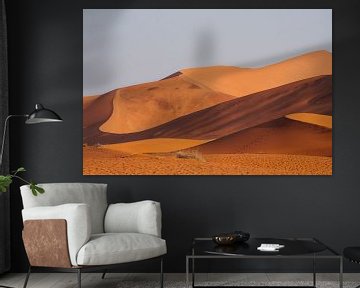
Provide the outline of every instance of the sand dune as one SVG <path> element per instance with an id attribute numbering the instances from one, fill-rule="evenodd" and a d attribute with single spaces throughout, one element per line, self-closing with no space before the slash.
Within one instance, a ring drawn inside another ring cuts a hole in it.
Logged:
<path id="1" fill-rule="evenodd" d="M 115 90 L 105 94 L 100 97 L 93 98 L 88 101 L 86 107 L 83 108 L 83 139 L 84 143 L 88 143 L 86 139 L 95 139 L 100 133 L 99 127 L 111 116 L 113 109 L 113 98 L 115 94 Z"/>
<path id="2" fill-rule="evenodd" d="M 280 118 L 252 128 L 246 129 L 242 131 L 192 148 L 198 150 L 202 153 L 207 154 L 235 154 L 239 153 L 266 154 L 280 154 L 303 155 L 325 156 L 328 157 L 332 156 L 332 130 L 327 128 L 302 122 L 292 120 L 285 118 Z"/>
<path id="3" fill-rule="evenodd" d="M 164 80 L 118 89 L 114 98 L 113 104 L 114 108 L 110 118 L 100 126 L 100 130 L 104 132 L 121 134 L 139 132 L 165 123 L 177 118 L 212 106 L 235 98 L 231 96 L 212 91 L 206 88 L 202 88 L 194 84 L 187 82 L 181 75 L 169 78 Z"/>
<path id="4" fill-rule="evenodd" d="M 181 70 L 187 80 L 203 87 L 207 87 L 212 90 L 239 97 L 251 94 L 291 83 L 292 82 L 322 75 L 332 75 L 332 53 L 325 51 L 317 51 L 302 55 L 274 64 L 259 68 L 241 68 L 229 66 L 218 66 L 198 68 L 191 68 Z"/>
<path id="5" fill-rule="evenodd" d="M 332 116 L 312 113 L 296 113 L 288 115 L 285 116 L 286 118 L 306 123 L 314 124 L 315 125 L 322 126 L 327 128 L 332 129 Z"/>
<path id="6" fill-rule="evenodd" d="M 116 92 L 112 91 L 100 96 L 96 96 L 94 97 L 90 96 L 84 98 L 85 107 L 83 107 L 83 127 L 86 128 L 95 124 L 102 123 L 110 117 L 113 110 L 113 98 Z M 89 98 L 91 99 L 86 99 Z"/>
<path id="7" fill-rule="evenodd" d="M 161 138 L 156 139 L 149 139 L 122 143 L 106 145 L 101 146 L 106 149 L 124 152 L 125 153 L 137 154 L 154 153 L 164 153 L 177 151 L 200 145 L 211 140 L 197 140 L 183 139 Z"/>
<path id="8" fill-rule="evenodd" d="M 303 55 L 278 63 L 261 68 L 244 68 L 221 66 L 184 69 L 161 80 L 117 89 L 114 98 L 113 111 L 109 119 L 100 126 L 100 130 L 104 132 L 120 134 L 140 132 L 160 125 L 175 119 L 229 100 L 233 97 L 239 97 L 252 94 L 288 84 L 294 82 L 318 76 L 332 74 L 332 54 L 323 50 Z"/>
<path id="9" fill-rule="evenodd" d="M 110 144 L 141 140 L 152 138 L 176 138 L 200 140 L 217 139 L 240 131 L 255 126 L 280 118 L 286 115 L 298 112 L 306 112 L 324 114 L 331 114 L 331 106 L 332 76 L 320 76 L 285 85 L 280 87 L 257 93 L 248 97 L 236 98 L 176 119 L 166 123 L 139 133 L 119 134 L 111 134 L 98 131 L 97 135 L 92 135 L 84 138 L 85 143 L 92 144 L 97 143 Z"/>
<path id="10" fill-rule="evenodd" d="M 180 150 L 193 149 L 205 154 L 240 154 L 238 153 L 275 154 L 307 155 L 331 157 L 332 153 L 332 130 L 328 128 L 283 117 L 224 137 L 216 140 L 197 140 L 173 138 L 159 138 L 142 140 L 115 144 L 103 145 L 102 147 L 108 149 L 132 154 L 161 153 L 175 152 Z"/>
<path id="11" fill-rule="evenodd" d="M 96 95 L 92 96 L 84 96 L 83 99 L 83 109 L 85 109 L 95 100 L 99 97 L 99 95 Z"/>

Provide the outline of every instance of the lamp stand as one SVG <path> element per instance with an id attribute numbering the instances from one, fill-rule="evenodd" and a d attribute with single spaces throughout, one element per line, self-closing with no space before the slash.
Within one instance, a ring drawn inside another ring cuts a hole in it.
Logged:
<path id="1" fill-rule="evenodd" d="M 2 166 L 3 157 L 5 142 L 6 142 L 7 130 L 8 123 L 11 118 L 18 117 L 23 117 L 25 118 L 29 116 L 26 114 L 21 114 L 19 115 L 11 115 L 7 116 L 4 123 L 4 127 L 2 141 L 1 149 L 0 154 L 0 169 Z M 1 285 L 0 287 L 2 287 Z"/>
<path id="2" fill-rule="evenodd" d="M 2 167 L 3 157 L 4 151 L 4 147 L 6 142 L 7 130 L 8 123 L 11 118 L 19 117 L 26 118 L 28 119 L 24 122 L 27 124 L 34 124 L 50 122 L 62 122 L 63 120 L 58 114 L 51 110 L 46 108 L 42 105 L 40 104 L 36 104 L 35 106 L 35 110 L 29 114 L 10 115 L 6 117 L 5 121 L 4 122 L 4 126 L 1 144 L 0 157 L 0 170 Z M 13 288 L 13 287 L 2 285 L 0 283 L 0 287 L 5 288 Z"/>
<path id="3" fill-rule="evenodd" d="M 3 159 L 4 147 L 6 142 L 7 130 L 8 123 L 11 118 L 20 117 L 28 117 L 28 115 L 24 114 L 22 115 L 10 115 L 6 117 L 4 124 L 3 134 L 2 137 L 2 141 L 0 153 L 0 169 L 2 166 Z M 14 287 L 2 285 L 0 283 L 0 287 L 3 288 L 14 288 Z"/>

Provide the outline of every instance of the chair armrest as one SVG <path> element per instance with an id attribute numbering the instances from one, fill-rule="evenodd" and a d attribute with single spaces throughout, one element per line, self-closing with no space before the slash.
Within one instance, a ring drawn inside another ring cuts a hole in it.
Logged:
<path id="1" fill-rule="evenodd" d="M 84 204 L 77 204 L 67 204 L 55 206 L 47 206 L 28 208 L 22 210 L 23 221 L 32 220 L 58 219 L 62 219 L 66 220 L 68 247 L 71 263 L 75 267 L 77 264 L 76 258 L 78 252 L 83 245 L 88 242 L 91 234 L 91 225 L 89 209 L 88 205 Z M 36 238 L 34 241 L 38 241 L 42 238 L 39 234 Z"/>
<path id="2" fill-rule="evenodd" d="M 67 234 L 67 224 L 65 219 L 44 219 L 40 220 L 25 220 L 22 236 L 26 252 L 31 266 L 66 268 L 72 267 L 69 254 Z M 36 240 L 41 236 L 41 242 Z"/>
<path id="3" fill-rule="evenodd" d="M 141 202 L 110 204 L 105 216 L 104 228 L 106 233 L 140 233 L 153 235 L 161 238 L 161 210 L 160 203 L 154 201 L 146 200 Z"/>

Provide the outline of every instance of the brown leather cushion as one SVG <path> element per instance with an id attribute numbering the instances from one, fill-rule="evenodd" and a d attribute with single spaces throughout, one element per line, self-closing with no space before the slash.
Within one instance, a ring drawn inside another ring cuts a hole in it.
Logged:
<path id="1" fill-rule="evenodd" d="M 63 267 L 67 268 L 71 267 L 68 249 L 67 234 L 67 222 L 63 219 L 45 219 L 43 220 L 26 220 L 24 223 L 23 236 L 23 240 L 27 255 L 31 266 L 54 267 Z"/>

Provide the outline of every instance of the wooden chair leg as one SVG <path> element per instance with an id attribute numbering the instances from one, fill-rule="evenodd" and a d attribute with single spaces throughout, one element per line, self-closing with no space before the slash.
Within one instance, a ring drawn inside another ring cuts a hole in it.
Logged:
<path id="1" fill-rule="evenodd" d="M 26 288 L 28 283 L 29 278 L 31 273 L 31 265 L 30 265 L 27 273 L 23 287 L 24 288 Z"/>
<path id="2" fill-rule="evenodd" d="M 81 269 L 77 269 L 77 276 L 78 288 L 81 288 Z"/>

